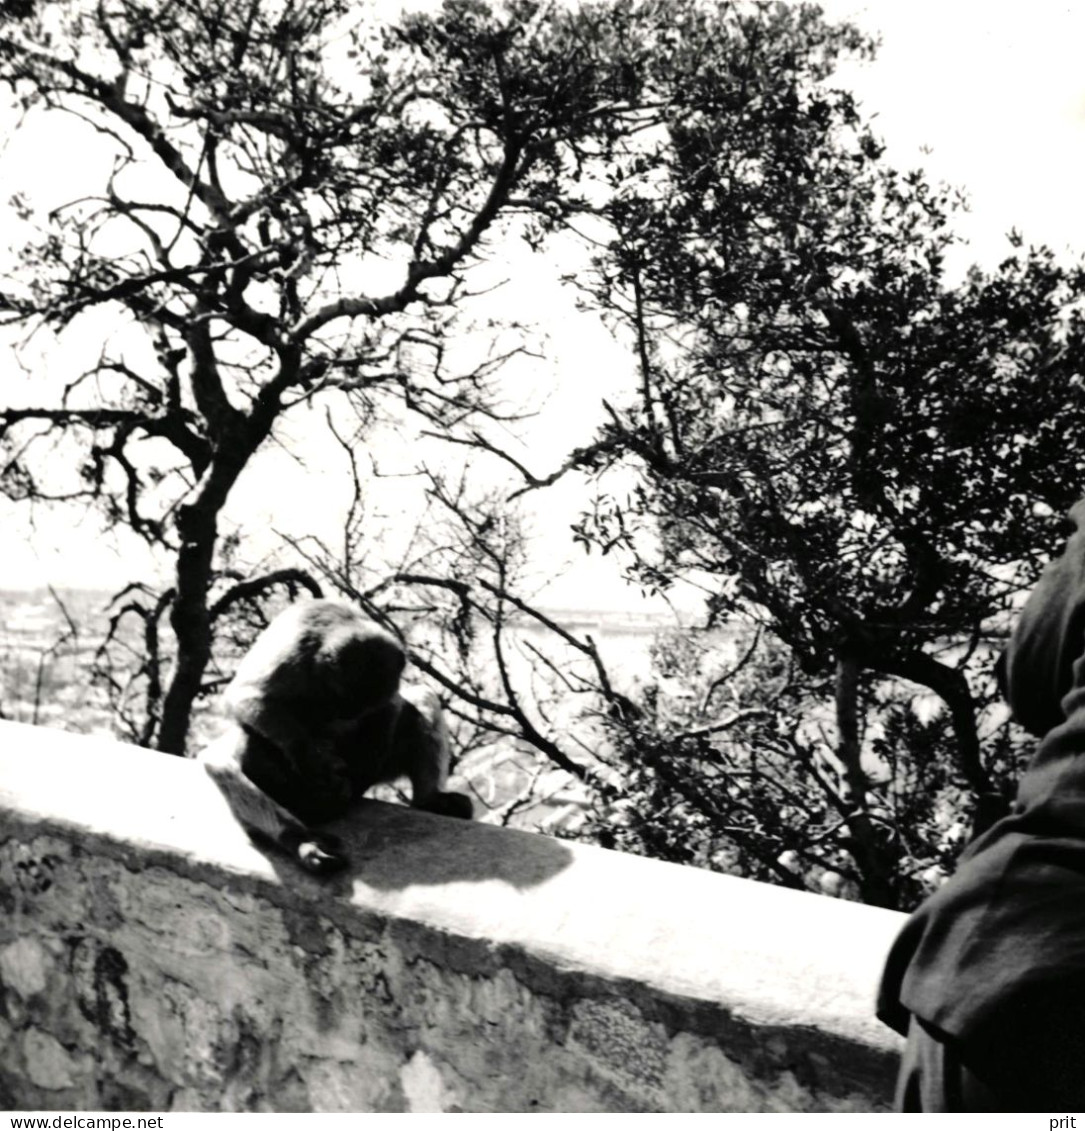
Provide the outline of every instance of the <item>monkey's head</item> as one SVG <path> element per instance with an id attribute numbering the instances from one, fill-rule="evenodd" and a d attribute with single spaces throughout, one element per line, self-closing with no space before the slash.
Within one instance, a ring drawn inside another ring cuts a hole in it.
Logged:
<path id="1" fill-rule="evenodd" d="M 314 659 L 317 669 L 338 717 L 353 717 L 379 708 L 387 704 L 397 692 L 406 661 L 403 648 L 393 637 L 372 623 L 358 621 L 330 628 L 322 639 Z"/>

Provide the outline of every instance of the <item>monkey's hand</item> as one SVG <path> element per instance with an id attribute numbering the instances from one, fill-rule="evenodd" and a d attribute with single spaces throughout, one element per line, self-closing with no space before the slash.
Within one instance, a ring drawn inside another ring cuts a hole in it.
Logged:
<path id="1" fill-rule="evenodd" d="M 349 862 L 343 851 L 339 838 L 331 834 L 314 832 L 307 829 L 297 829 L 283 836 L 282 843 L 304 869 L 312 874 L 320 876 L 329 875 L 345 868 Z"/>

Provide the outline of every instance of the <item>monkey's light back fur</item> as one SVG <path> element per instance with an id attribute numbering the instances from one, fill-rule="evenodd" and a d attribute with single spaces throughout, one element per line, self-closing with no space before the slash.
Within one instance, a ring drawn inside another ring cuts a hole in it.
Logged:
<path id="1" fill-rule="evenodd" d="M 313 880 L 289 861 L 251 846 L 210 779 L 192 762 L 89 738 L 0 722 L 0 1108 L 55 1110 L 624 1111 L 872 1110 L 890 1103 L 897 1042 L 872 1016 L 872 998 L 884 954 L 903 917 L 893 913 L 532 835 L 371 803 L 343 826 L 353 869 L 327 881 Z"/>

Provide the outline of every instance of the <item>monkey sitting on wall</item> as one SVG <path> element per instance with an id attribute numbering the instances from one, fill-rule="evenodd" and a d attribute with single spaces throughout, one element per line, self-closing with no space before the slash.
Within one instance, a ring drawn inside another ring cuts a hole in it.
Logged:
<path id="1" fill-rule="evenodd" d="M 372 785 L 406 776 L 412 784 L 412 807 L 470 819 L 473 805 L 466 795 L 443 791 L 449 760 L 447 733 L 437 695 L 428 689 L 399 686 L 406 659 L 403 649 L 394 638 L 350 606 L 331 600 L 310 600 L 293 605 L 278 616 L 256 640 L 223 694 L 227 713 L 235 725 L 198 756 L 242 823 L 280 845 L 311 873 L 326 874 L 347 865 L 336 838 L 310 828 L 338 817 Z"/>

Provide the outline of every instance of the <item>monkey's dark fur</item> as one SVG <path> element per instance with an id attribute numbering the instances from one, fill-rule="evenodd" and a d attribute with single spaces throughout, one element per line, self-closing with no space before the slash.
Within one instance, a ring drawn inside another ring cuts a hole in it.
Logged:
<path id="1" fill-rule="evenodd" d="M 334 838 L 309 828 L 341 816 L 372 785 L 406 776 L 411 780 L 413 807 L 468 819 L 473 813 L 469 797 L 443 790 L 448 768 L 447 734 L 437 695 L 425 688 L 399 686 L 406 660 L 402 647 L 394 638 L 350 606 L 335 601 L 315 600 L 294 604 L 273 621 L 242 660 L 224 695 L 225 710 L 235 725 L 199 756 L 242 823 L 286 848 L 309 871 L 326 874 L 347 864 Z"/>

